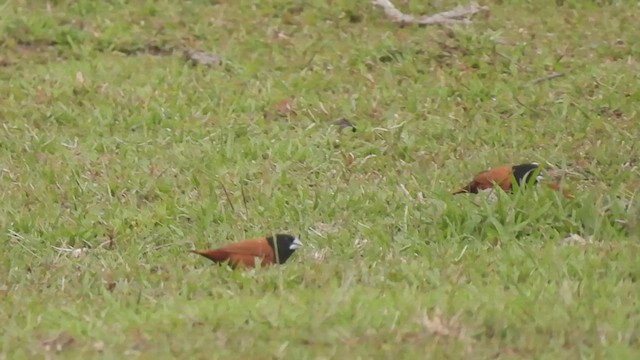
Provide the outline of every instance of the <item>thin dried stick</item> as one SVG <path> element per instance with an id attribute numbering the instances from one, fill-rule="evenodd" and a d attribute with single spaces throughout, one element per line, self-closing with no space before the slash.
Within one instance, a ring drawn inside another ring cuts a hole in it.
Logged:
<path id="1" fill-rule="evenodd" d="M 525 108 L 537 114 L 541 114 L 541 112 L 540 111 L 529 106 L 524 104 L 517 96 L 514 96 L 514 100 L 520 105 Z"/>
<path id="2" fill-rule="evenodd" d="M 537 79 L 531 82 L 533 84 L 537 84 L 546 81 L 561 77 L 565 75 L 566 74 L 560 73 L 555 73 L 555 72 Z"/>
<path id="3" fill-rule="evenodd" d="M 373 0 L 372 3 L 382 8 L 387 16 L 394 22 L 401 23 L 411 23 L 425 26 L 428 25 L 442 24 L 465 23 L 469 22 L 468 18 L 477 13 L 484 10 L 488 10 L 488 7 L 478 5 L 477 3 L 473 2 L 466 6 L 458 6 L 450 10 L 435 14 L 416 17 L 408 14 L 404 14 L 393 5 L 390 0 Z"/>
<path id="4" fill-rule="evenodd" d="M 240 184 L 241 188 L 241 193 L 244 206 L 245 210 L 245 215 L 247 219 L 249 217 L 248 210 L 247 202 L 244 190 L 244 187 L 242 181 Z"/>
<path id="5" fill-rule="evenodd" d="M 226 188 L 223 183 L 219 180 L 217 180 L 223 189 L 224 192 L 228 203 L 233 213 L 234 212 L 235 214 L 235 209 L 232 202 L 229 194 Z"/>

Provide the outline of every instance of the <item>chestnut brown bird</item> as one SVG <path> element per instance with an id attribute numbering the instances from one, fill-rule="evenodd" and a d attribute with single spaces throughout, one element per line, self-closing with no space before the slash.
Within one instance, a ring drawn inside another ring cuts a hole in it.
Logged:
<path id="1" fill-rule="evenodd" d="M 478 193 L 479 191 L 489 189 L 498 186 L 507 192 L 513 192 L 512 185 L 514 181 L 519 186 L 523 186 L 531 183 L 536 185 L 545 178 L 542 176 L 540 166 L 536 163 L 523 163 L 525 164 L 511 165 L 513 164 L 504 165 L 484 171 L 474 176 L 472 181 L 462 188 L 452 192 L 453 195 L 465 193 Z M 546 186 L 557 191 L 561 191 L 557 183 L 547 183 Z M 562 192 L 565 197 L 572 197 L 568 192 Z M 535 178 L 530 178 L 535 175 Z"/>
<path id="2" fill-rule="evenodd" d="M 212 250 L 192 250 L 191 252 L 199 254 L 211 260 L 216 263 L 227 263 L 233 268 L 254 268 L 259 261 L 263 267 L 264 266 L 275 264 L 282 264 L 286 262 L 296 249 L 300 248 L 302 244 L 298 238 L 294 236 L 285 234 L 279 234 L 272 236 L 240 241 Z"/>

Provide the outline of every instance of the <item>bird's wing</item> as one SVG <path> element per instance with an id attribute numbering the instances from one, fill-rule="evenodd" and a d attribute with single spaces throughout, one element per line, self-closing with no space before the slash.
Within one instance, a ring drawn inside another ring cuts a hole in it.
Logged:
<path id="1" fill-rule="evenodd" d="M 263 266 L 274 262 L 275 256 L 272 249 L 265 238 L 258 238 L 238 242 L 226 245 L 220 248 L 212 250 L 192 251 L 218 263 L 228 261 L 233 266 L 253 267 L 257 259 L 261 259 Z"/>
<path id="2" fill-rule="evenodd" d="M 510 189 L 511 185 L 511 173 L 512 165 L 504 165 L 480 173 L 475 176 L 473 182 L 476 183 L 479 190 L 483 190 L 492 187 L 494 183 L 498 184 L 502 189 L 506 190 Z"/>
<path id="3" fill-rule="evenodd" d="M 219 248 L 218 250 L 221 250 L 229 254 L 244 255 L 248 255 L 256 257 L 273 257 L 273 251 L 265 238 L 256 238 L 233 243 L 224 246 Z"/>

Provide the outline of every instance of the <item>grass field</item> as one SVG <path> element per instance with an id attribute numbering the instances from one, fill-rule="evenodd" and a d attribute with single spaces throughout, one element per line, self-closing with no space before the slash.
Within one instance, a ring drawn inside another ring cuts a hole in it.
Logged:
<path id="1" fill-rule="evenodd" d="M 326 0 L 298 1 L 12 1 L 0 3 L 0 241 L 2 248 L 0 275 L 0 359 L 72 358 L 317 359 L 388 359 L 439 358 L 636 359 L 640 357 L 640 311 L 638 206 L 633 199 L 639 185 L 640 7 L 636 1 L 594 0 L 482 1 L 490 9 L 465 26 L 439 27 L 397 26 L 368 1 Z M 482 169 L 506 163 L 536 161 L 568 172 L 562 183 L 574 191 L 576 199 L 565 199 L 543 188 L 499 195 L 495 203 L 482 196 L 448 195 Z M 300 236 L 304 245 L 285 265 L 243 272 L 217 266 L 187 250 L 285 231 Z M 451 9 L 458 1 L 395 1 L 407 13 L 422 14 Z M 212 52 L 223 59 L 217 67 L 190 64 L 183 53 L 190 50 Z M 354 122 L 358 131 L 340 130 L 330 123 L 343 116 Z M 557 71 L 565 76 L 535 82 Z"/>

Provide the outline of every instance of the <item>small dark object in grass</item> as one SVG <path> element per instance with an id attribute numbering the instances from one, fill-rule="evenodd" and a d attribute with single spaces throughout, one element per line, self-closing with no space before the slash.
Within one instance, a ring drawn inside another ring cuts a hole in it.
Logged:
<path id="1" fill-rule="evenodd" d="M 388 63 L 401 60 L 404 56 L 403 52 L 399 50 L 390 50 L 385 53 L 385 54 L 380 56 L 378 59 L 379 61 L 384 63 Z"/>
<path id="2" fill-rule="evenodd" d="M 350 23 L 360 23 L 363 19 L 363 15 L 357 13 L 351 10 L 347 10 L 346 13 L 346 15 Z"/>
<path id="3" fill-rule="evenodd" d="M 345 118 L 341 118 L 332 122 L 332 125 L 338 126 L 340 130 L 341 131 L 346 128 L 351 128 L 352 132 L 356 132 L 356 128 L 354 124 L 349 120 Z"/>
<path id="4" fill-rule="evenodd" d="M 194 50 L 187 50 L 184 54 L 185 58 L 190 62 L 195 65 L 214 66 L 221 65 L 222 61 L 221 57 L 215 54 Z"/>
<path id="5" fill-rule="evenodd" d="M 297 15 L 301 14 L 304 10 L 304 6 L 300 5 L 298 6 L 293 6 L 288 8 L 287 11 L 288 13 L 293 15 Z"/>
<path id="6" fill-rule="evenodd" d="M 602 116 L 613 117 L 619 119 L 623 117 L 624 117 L 624 113 L 619 109 L 612 109 L 607 106 L 604 106 L 599 109 L 599 114 Z"/>

